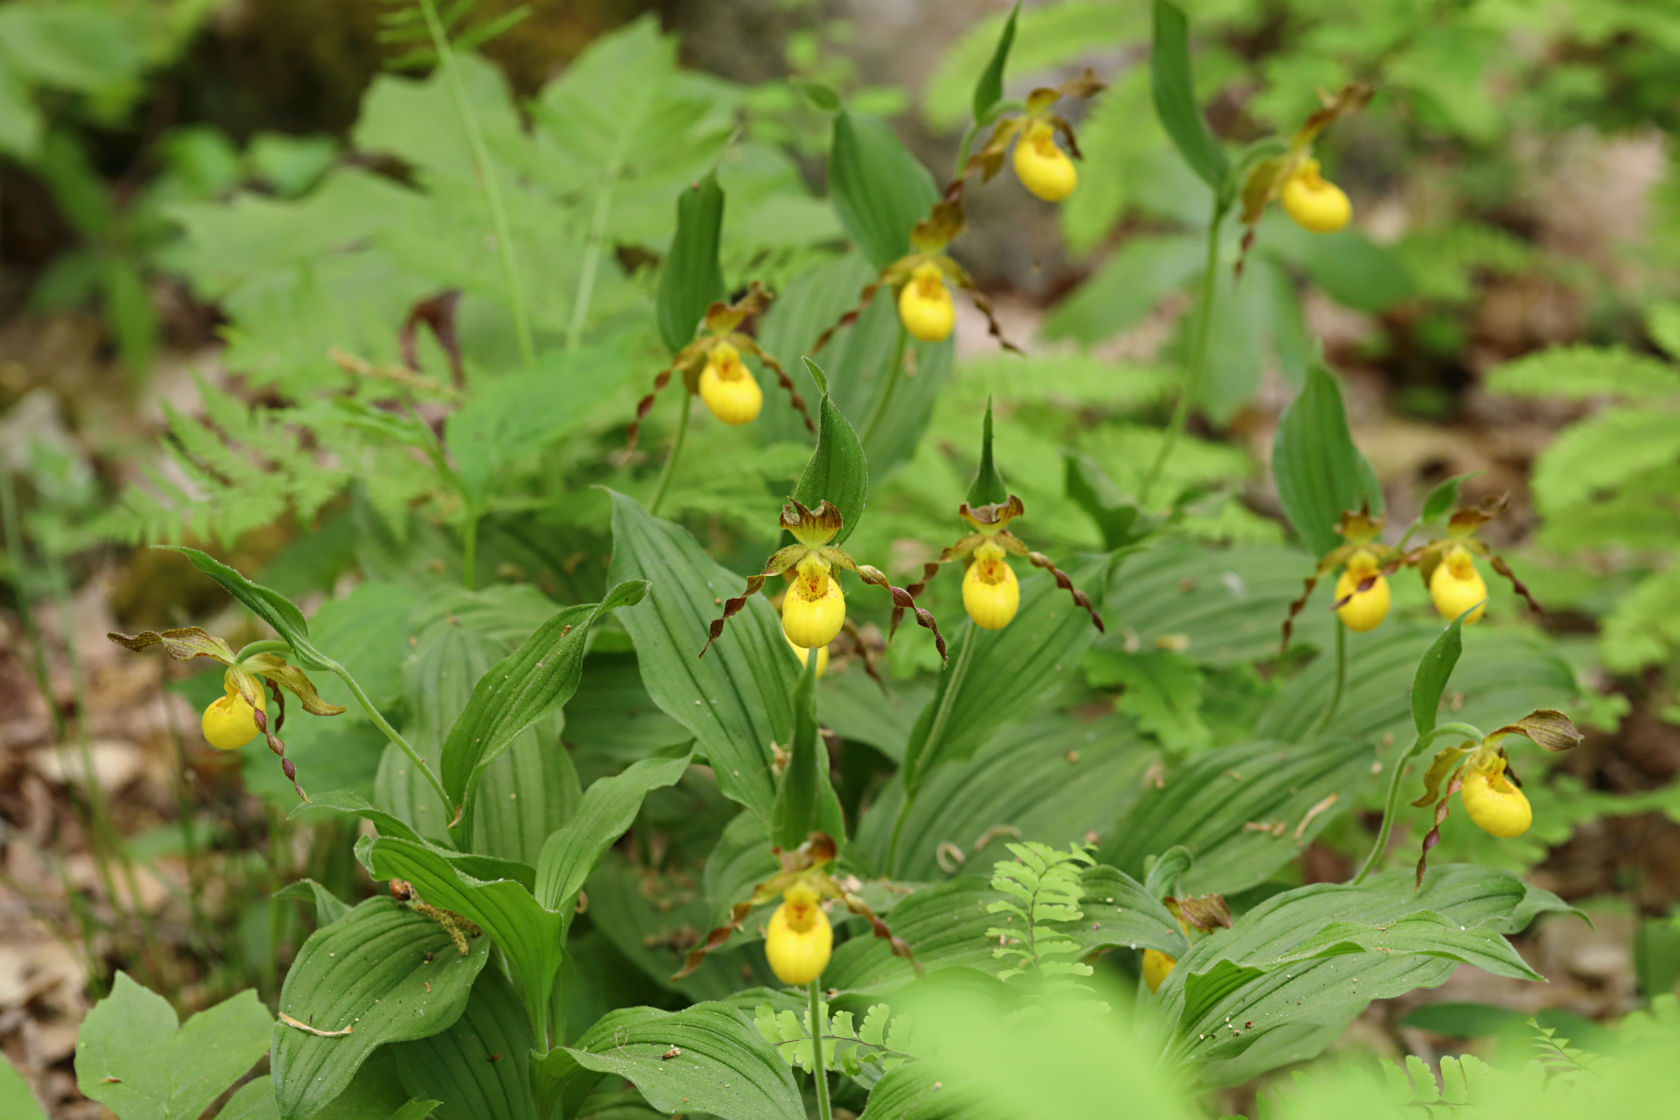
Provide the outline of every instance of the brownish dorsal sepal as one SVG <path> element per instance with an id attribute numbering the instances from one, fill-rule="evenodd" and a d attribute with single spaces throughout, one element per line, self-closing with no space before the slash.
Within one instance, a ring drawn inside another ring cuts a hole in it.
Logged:
<path id="1" fill-rule="evenodd" d="M 837 535 L 844 526 L 843 517 L 838 508 L 825 499 L 815 510 L 809 509 L 796 499 L 791 497 L 783 504 L 779 521 L 780 527 L 790 533 L 801 544 L 813 548 L 825 545 Z"/>

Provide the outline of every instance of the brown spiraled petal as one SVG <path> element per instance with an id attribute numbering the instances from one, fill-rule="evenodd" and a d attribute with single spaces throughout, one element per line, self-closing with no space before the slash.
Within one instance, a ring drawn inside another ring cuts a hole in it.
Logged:
<path id="1" fill-rule="evenodd" d="M 1336 610 L 1346 605 L 1355 596 L 1371 589 L 1382 575 L 1381 569 L 1362 578 L 1348 594 L 1335 599 L 1331 605 L 1331 610 Z"/>
<path id="2" fill-rule="evenodd" d="M 777 360 L 749 337 L 737 334 L 729 337 L 732 344 L 758 358 L 775 376 L 779 384 L 789 396 L 792 406 L 799 413 L 808 432 L 812 434 L 816 433 L 815 423 L 808 410 L 806 403 L 791 379 Z"/>
<path id="3" fill-rule="evenodd" d="M 1066 573 L 1057 568 L 1047 556 L 1028 549 L 1009 533 L 1003 532 L 997 538 L 1012 552 L 1017 551 L 1012 545 L 1020 545 L 1020 551 L 1016 554 L 1024 555 L 1033 566 L 1049 572 L 1055 580 L 1058 587 L 1069 592 L 1075 604 L 1086 610 L 1099 633 L 1106 633 L 1104 623 L 1087 595 L 1075 587 Z"/>
<path id="4" fill-rule="evenodd" d="M 673 983 L 680 980 L 695 971 L 704 961 L 708 954 L 722 947 L 734 932 L 738 930 L 755 905 L 749 901 L 735 904 L 731 909 L 728 923 L 710 930 L 702 943 L 687 954 L 683 966 L 670 978 Z"/>
<path id="5" fill-rule="evenodd" d="M 892 585 L 880 570 L 869 565 L 849 565 L 864 582 L 880 587 L 888 591 L 896 608 L 912 610 L 919 625 L 933 633 L 936 643 L 936 648 L 943 662 L 947 658 L 946 643 L 931 612 L 916 605 L 914 597 L 905 589 Z"/>
<path id="6" fill-rule="evenodd" d="M 855 323 L 874 298 L 881 285 L 881 279 L 877 278 L 864 286 L 860 291 L 857 303 L 849 309 L 833 324 L 823 331 L 812 345 L 809 353 L 813 356 L 822 350 L 838 331 Z"/>
<path id="7" fill-rule="evenodd" d="M 1516 593 L 1523 598 L 1533 613 L 1542 615 L 1546 613 L 1534 598 L 1527 587 L 1519 580 L 1506 562 L 1499 555 L 1490 553 L 1489 558 L 1490 564 L 1497 573 L 1506 578 Z"/>
<path id="8" fill-rule="evenodd" d="M 1442 782 L 1451 782 L 1449 775 L 1460 761 L 1466 752 L 1464 748 L 1447 748 L 1437 753 L 1425 777 L 1426 791 L 1421 797 L 1410 803 L 1414 807 L 1422 807 L 1437 799 Z"/>
<path id="9" fill-rule="evenodd" d="M 423 324 L 429 328 L 449 362 L 452 381 L 457 389 L 465 386 L 465 375 L 462 354 L 456 328 L 456 310 L 461 294 L 460 289 L 448 289 L 439 294 L 418 302 L 412 307 L 400 331 L 399 338 L 400 351 L 405 365 L 411 370 L 419 372 L 417 345 L 418 327 Z"/>
<path id="10" fill-rule="evenodd" d="M 657 397 L 667 386 L 677 368 L 677 362 L 672 363 L 656 375 L 651 391 L 640 399 L 637 404 L 635 414 L 628 428 L 626 436 L 626 448 L 634 450 L 638 439 L 640 425 L 651 410 Z"/>
<path id="11" fill-rule="evenodd" d="M 878 658 L 869 643 L 864 639 L 861 631 L 853 620 L 848 617 L 842 624 L 842 632 L 849 637 L 867 676 L 879 686 L 884 697 L 890 697 L 890 693 L 880 670 Z M 899 612 L 895 611 L 895 624 Z"/>
<path id="12" fill-rule="evenodd" d="M 850 912 L 866 919 L 869 923 L 875 936 L 889 942 L 893 954 L 902 958 L 910 963 L 918 977 L 925 975 L 925 970 L 916 958 L 906 942 L 894 934 L 883 920 L 873 912 L 867 904 L 857 895 L 848 892 L 842 894 L 842 900 Z"/>
<path id="13" fill-rule="evenodd" d="M 1317 574 L 1306 577 L 1301 595 L 1289 604 L 1282 628 L 1282 637 L 1279 650 L 1279 657 L 1283 656 L 1287 651 L 1292 634 L 1294 620 L 1304 609 L 1318 581 Z"/>
<path id="14" fill-rule="evenodd" d="M 968 294 L 972 303 L 983 315 L 987 321 L 989 334 L 996 339 L 1002 348 L 1015 354 L 1024 356 L 1024 351 L 1008 339 L 1003 332 L 1003 328 L 996 318 L 990 301 L 975 287 L 965 273 L 958 283 Z"/>
<path id="15" fill-rule="evenodd" d="M 1446 793 L 1439 801 L 1436 806 L 1433 825 L 1423 840 L 1416 871 L 1414 890 L 1421 888 L 1421 884 L 1427 868 L 1427 860 L 1430 853 L 1440 840 L 1440 827 L 1448 817 L 1451 796 L 1459 787 L 1460 781 L 1456 775 L 1450 783 Z"/>
<path id="16" fill-rule="evenodd" d="M 1071 125 L 1066 119 L 1058 115 L 1052 114 L 1046 118 L 1065 143 L 1072 158 L 1083 160 L 1083 155 L 1078 145 L 1077 138 Z"/>
<path id="17" fill-rule="evenodd" d="M 917 581 L 906 586 L 906 591 L 913 598 L 923 593 L 927 584 L 938 572 L 941 565 L 947 561 L 948 555 L 953 550 L 948 547 L 942 553 L 939 559 L 924 563 L 922 577 Z M 889 629 L 889 638 L 895 635 L 905 609 L 895 604 L 891 614 Z"/>
<path id="18" fill-rule="evenodd" d="M 759 592 L 767 579 L 787 571 L 807 550 L 797 545 L 781 548 L 770 557 L 762 571 L 747 578 L 745 589 L 741 595 L 725 601 L 721 615 L 709 624 L 708 639 L 697 657 L 702 657 L 722 633 L 727 621 L 741 610 L 751 596 Z"/>
<path id="19" fill-rule="evenodd" d="M 1525 737 L 1544 749 L 1553 752 L 1562 752 L 1578 747 L 1585 737 L 1565 714 L 1553 709 L 1539 709 L 1513 723 L 1499 728 L 1493 734 L 1512 733 Z"/>
<path id="20" fill-rule="evenodd" d="M 157 631 L 143 631 L 133 637 L 112 631 L 107 634 L 108 639 L 134 652 L 141 652 L 161 644 L 165 653 L 174 660 L 187 661 L 197 657 L 205 657 L 227 664 L 233 664 L 235 653 L 226 642 L 195 626 Z"/>

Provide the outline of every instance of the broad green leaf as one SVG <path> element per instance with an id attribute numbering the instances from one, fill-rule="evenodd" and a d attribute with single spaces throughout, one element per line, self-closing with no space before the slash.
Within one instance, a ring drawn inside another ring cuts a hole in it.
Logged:
<path id="1" fill-rule="evenodd" d="M 676 230 L 660 270 L 657 304 L 658 323 L 662 341 L 674 355 L 692 340 L 709 304 L 727 297 L 718 252 L 725 198 L 714 174 L 710 174 L 682 190 L 678 197 Z"/>
<path id="2" fill-rule="evenodd" d="M 323 927 L 306 940 L 286 976 L 279 1011 L 321 1035 L 282 1020 L 273 1027 L 273 1084 L 283 1120 L 298 1120 L 317 1115 L 348 1087 L 359 1068 L 379 1045 L 431 1035 L 460 1017 L 474 982 L 488 960 L 490 941 L 483 936 L 469 941 L 469 954 L 462 956 L 442 924 L 389 898 L 376 897 L 360 904 L 344 919 Z"/>
<path id="3" fill-rule="evenodd" d="M 252 582 L 235 570 L 199 550 L 183 546 L 161 546 L 182 553 L 194 567 L 217 582 L 230 594 L 275 630 L 278 635 L 290 645 L 305 668 L 323 667 L 324 657 L 310 640 L 308 626 L 298 608 L 279 593 Z"/>
<path id="4" fill-rule="evenodd" d="M 531 1028 L 520 1013 L 519 996 L 498 968 L 482 970 L 460 1014 L 447 1028 L 392 1047 L 403 1086 L 415 1097 L 441 1101 L 430 1113 L 437 1120 L 538 1120 L 529 1071 L 533 1039 Z"/>
<path id="5" fill-rule="evenodd" d="M 883 269 L 909 252 L 911 227 L 928 215 L 939 195 L 932 176 L 903 145 L 890 127 L 881 121 L 844 111 L 835 115 L 828 178 L 830 196 L 841 223 L 850 238 L 875 270 Z"/>
<path id="6" fill-rule="evenodd" d="M 769 820 L 775 795 L 770 775 L 772 743 L 788 743 L 793 727 L 792 695 L 799 663 L 788 656 L 780 622 L 764 597 L 755 597 L 729 622 L 719 640 L 700 658 L 710 622 L 720 614 L 722 601 L 740 593 L 746 581 L 715 563 L 683 528 L 649 515 L 630 498 L 613 492 L 613 551 L 610 580 L 647 579 L 652 586 L 644 603 L 618 616 L 634 643 L 646 690 L 661 710 L 688 729 L 714 770 L 721 792 Z"/>
<path id="7" fill-rule="evenodd" d="M 313 879 L 306 878 L 292 883 L 271 895 L 273 899 L 306 902 L 312 907 L 317 927 L 323 927 L 339 920 L 351 913 L 352 907 L 345 903 L 324 886 Z"/>
<path id="8" fill-rule="evenodd" d="M 1102 535 L 1105 549 L 1116 551 L 1139 542 L 1155 528 L 1157 520 L 1147 513 L 1137 500 L 1121 493 L 1101 467 L 1085 454 L 1071 453 L 1064 456 L 1066 496 L 1095 522 Z"/>
<path id="9" fill-rule="evenodd" d="M 894 934 L 907 942 L 921 967 L 931 974 L 948 969 L 971 969 L 991 973 L 997 968 L 992 952 L 996 940 L 986 937 L 986 930 L 998 924 L 998 915 L 986 913 L 986 905 L 1006 898 L 983 876 L 966 876 L 920 889 L 898 903 L 886 919 Z M 1101 949 L 1154 947 L 1177 957 L 1186 950 L 1183 933 L 1168 911 L 1135 880 L 1109 867 L 1099 865 L 1082 870 L 1082 919 L 1051 924 L 1052 928 L 1078 942 L 1083 956 Z M 879 993 L 902 987 L 916 978 L 912 964 L 892 954 L 889 943 L 864 932 L 837 947 L 822 980 L 825 986 L 849 993 Z M 1000 847 L 998 857 L 1008 858 Z"/>
<path id="10" fill-rule="evenodd" d="M 673 1013 L 640 1006 L 613 1011 L 592 1026 L 567 1052 L 579 1068 L 578 1077 L 608 1074 L 630 1080 L 654 1108 L 666 1113 L 706 1113 L 728 1120 L 803 1120 L 807 1111 L 787 1066 L 742 1013 L 721 1003 L 701 1003 Z"/>
<path id="11" fill-rule="evenodd" d="M 1105 832 L 1143 794 L 1145 772 L 1159 757 L 1130 726 L 1111 719 L 1092 722 L 1038 713 L 1002 730 L 967 763 L 933 772 L 904 820 L 894 870 L 897 877 L 911 881 L 937 879 L 957 866 L 960 874 L 987 874 L 1006 840 L 1024 836 L 1059 846 Z M 861 818 L 853 850 L 867 853 L 874 867 L 884 867 L 890 839 L 902 801 L 902 784 L 895 777 Z"/>
<path id="12" fill-rule="evenodd" d="M 1548 638 L 1530 631 L 1492 628 L 1481 623 L 1462 634 L 1464 653 L 1453 674 L 1452 687 L 1442 696 L 1447 717 L 1491 729 L 1538 708 L 1567 707 L 1579 695 L 1574 673 Z M 1349 645 L 1350 662 L 1344 693 L 1336 714 L 1322 733 L 1381 745 L 1386 751 L 1392 745 L 1409 743 L 1416 734 L 1407 690 L 1427 649 L 1442 636 L 1438 627 L 1391 623 Z M 1255 727 L 1258 735 L 1288 741 L 1307 737 L 1327 706 L 1332 683 L 1328 665 L 1298 674 L 1268 707 Z"/>
<path id="13" fill-rule="evenodd" d="M 629 829 L 649 792 L 676 784 L 689 765 L 691 756 L 685 750 L 679 755 L 643 759 L 618 775 L 597 780 L 586 790 L 570 823 L 553 834 L 544 845 L 537 866 L 535 898 L 546 909 L 562 913 L 569 923 L 573 900 L 601 856 Z"/>
<path id="14" fill-rule="evenodd" d="M 11 1120 L 47 1120 L 46 1114 L 36 1099 L 27 1081 L 8 1061 L 0 1061 L 0 1112 Z"/>
<path id="15" fill-rule="evenodd" d="M 978 1109 L 977 1093 L 954 1086 L 947 1087 L 924 1062 L 911 1062 L 885 1074 L 869 1093 L 866 1106 L 859 1120 L 978 1120 L 983 1117 L 990 1120 L 994 1113 Z"/>
<path id="16" fill-rule="evenodd" d="M 1336 379 L 1325 366 L 1316 362 L 1309 369 L 1305 386 L 1280 419 L 1273 444 L 1272 468 L 1280 502 L 1291 525 L 1315 558 L 1324 556 L 1341 543 L 1335 528 L 1344 512 L 1357 510 L 1367 503 L 1373 515 L 1383 512 L 1383 496 L 1366 462 L 1353 443 Z"/>
<path id="17" fill-rule="evenodd" d="M 272 1018 L 250 989 L 191 1017 L 181 1025 L 168 1001 L 118 972 L 111 993 L 89 1012 L 77 1041 L 75 1063 L 78 1088 L 86 1097 L 105 1105 L 126 1120 L 194 1120 L 268 1052 Z"/>
<path id="18" fill-rule="evenodd" d="M 972 507 L 1006 502 L 1009 496 L 1008 489 L 995 465 L 993 453 L 993 417 L 992 400 L 988 398 L 982 426 L 982 436 L 979 463 L 976 475 L 967 494 L 966 501 Z"/>
<path id="19" fill-rule="evenodd" d="M 843 847 L 845 842 L 845 820 L 843 811 L 831 783 L 828 747 L 818 728 L 816 704 L 814 666 L 802 673 L 794 695 L 795 723 L 788 763 L 779 786 L 771 823 L 773 844 L 785 850 L 794 850 L 813 832 L 825 832 Z"/>
<path id="20" fill-rule="evenodd" d="M 474 806 L 471 800 L 486 767 L 521 733 L 565 704 L 576 690 L 591 628 L 598 619 L 616 608 L 640 603 L 649 590 L 646 581 L 628 580 L 614 586 L 600 603 L 563 608 L 537 629 L 521 648 L 482 677 L 462 713 L 452 726 L 441 750 L 441 776 L 448 794 L 466 809 L 455 835 L 470 834 Z"/>
<path id="21" fill-rule="evenodd" d="M 1021 5 L 1018 0 L 1010 12 L 997 42 L 996 48 L 975 86 L 971 106 L 972 116 L 977 125 L 986 120 L 992 108 L 1002 97 L 1003 77 L 1016 30 L 1016 24 Z"/>
<path id="22" fill-rule="evenodd" d="M 938 766 L 969 760 L 1005 723 L 1026 713 L 1047 691 L 1062 682 L 1098 633 L 1090 618 L 1048 574 L 1039 574 L 1022 579 L 1021 605 L 1016 618 L 1002 631 L 982 631 L 970 624 L 950 658 L 952 667 L 942 674 L 936 694 L 918 720 L 906 753 L 905 782 L 913 797 Z M 1071 579 L 1102 609 L 1100 581 L 1107 567 L 1106 557 L 1083 557 L 1067 564 Z"/>
<path id="23" fill-rule="evenodd" d="M 1423 911 L 1378 925 L 1360 921 L 1332 922 L 1278 960 L 1282 964 L 1361 953 L 1418 954 L 1471 964 L 1491 974 L 1537 981 L 1545 979 L 1525 963 L 1510 943 L 1496 932 L 1483 928 L 1467 929 L 1432 911 Z"/>
<path id="24" fill-rule="evenodd" d="M 1186 162 L 1207 185 L 1217 192 L 1222 189 L 1229 171 L 1229 161 L 1218 139 L 1214 137 L 1196 102 L 1190 67 L 1188 23 L 1182 10 L 1169 0 L 1155 0 L 1153 7 L 1153 40 L 1150 58 L 1152 91 L 1157 116 Z"/>
<path id="25" fill-rule="evenodd" d="M 216 1120 L 279 1120 L 280 1116 L 275 1098 L 274 1086 L 269 1078 L 258 1078 L 247 1083 L 234 1093 L 216 1115 Z M 381 1116 L 378 1120 L 386 1120 L 387 1114 Z M 4 1096 L 0 1095 L 0 1104 Z"/>
<path id="26" fill-rule="evenodd" d="M 842 527 L 832 543 L 838 547 L 856 528 L 866 504 L 869 486 L 868 470 L 863 448 L 855 431 L 832 399 L 825 372 L 809 357 L 803 359 L 821 394 L 818 407 L 819 421 L 817 444 L 792 496 L 808 508 L 815 509 L 826 499 L 842 513 Z"/>
<path id="27" fill-rule="evenodd" d="M 1344 307 L 1372 314 L 1382 312 L 1413 296 L 1416 288 L 1403 255 L 1375 242 L 1357 230 L 1347 229 L 1330 235 L 1312 233 L 1289 221 L 1276 220 L 1260 235 L 1268 253 L 1301 269 L 1312 284 Z"/>
<path id="28" fill-rule="evenodd" d="M 1463 615 L 1452 620 L 1419 661 L 1410 694 L 1410 707 L 1414 725 L 1421 737 L 1436 727 L 1441 698 L 1462 652 L 1462 633 Z"/>
<path id="29" fill-rule="evenodd" d="M 1238 919 L 1234 928 L 1197 941 L 1161 986 L 1158 997 L 1169 1018 L 1178 1020 L 1173 1056 L 1198 1062 L 1197 1077 L 1208 1087 L 1239 1083 L 1272 1068 L 1316 1055 L 1371 1001 L 1441 984 L 1452 974 L 1457 962 L 1425 954 L 1374 952 L 1297 962 L 1284 959 L 1333 923 L 1350 922 L 1373 928 L 1429 912 L 1456 926 L 1498 934 L 1518 933 L 1537 913 L 1568 909 L 1554 895 L 1529 887 L 1509 873 L 1465 865 L 1445 865 L 1431 870 L 1415 892 L 1411 869 L 1396 870 L 1356 887 L 1320 883 L 1278 894 Z"/>
<path id="30" fill-rule="evenodd" d="M 1134 875 L 1142 875 L 1147 857 L 1182 843 L 1195 859 L 1180 888 L 1187 894 L 1232 893 L 1261 884 L 1275 869 L 1299 856 L 1328 822 L 1351 807 L 1356 790 L 1370 778 L 1374 754 L 1368 743 L 1341 740 L 1286 742 L 1265 740 L 1206 751 L 1167 775 L 1160 787 L 1147 789 L 1138 805 L 1115 826 L 1099 848 L 1098 858 Z"/>
<path id="31" fill-rule="evenodd" d="M 1097 688 L 1121 687 L 1121 692 L 1114 705 L 1117 711 L 1136 717 L 1140 728 L 1154 737 L 1169 750 L 1182 755 L 1210 745 L 1212 733 L 1200 717 L 1205 683 L 1196 662 L 1181 654 L 1163 650 L 1147 650 L 1131 653 L 1094 649 L 1085 659 L 1084 670 L 1088 683 Z"/>
<path id="32" fill-rule="evenodd" d="M 432 905 L 464 917 L 482 928 L 505 956 L 515 986 L 533 1023 L 540 1021 L 563 957 L 563 942 L 570 915 L 559 915 L 538 905 L 527 882 L 512 878 L 482 879 L 463 869 L 463 860 L 449 858 L 440 851 L 418 842 L 381 836 L 361 844 L 358 851 L 375 879 L 401 879 L 412 884 L 419 896 Z"/>

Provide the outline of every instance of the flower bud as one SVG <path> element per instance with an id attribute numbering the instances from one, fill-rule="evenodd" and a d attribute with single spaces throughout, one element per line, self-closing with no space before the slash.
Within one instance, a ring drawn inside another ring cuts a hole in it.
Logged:
<path id="1" fill-rule="evenodd" d="M 765 945 L 766 958 L 773 972 L 785 985 L 798 986 L 809 984 L 821 974 L 831 956 L 833 939 L 832 926 L 820 905 L 817 892 L 808 883 L 796 882 L 784 892 L 784 900 L 773 913 L 766 932 Z"/>
<path id="2" fill-rule="evenodd" d="M 988 540 L 977 547 L 963 582 L 963 598 L 965 609 L 977 627 L 989 630 L 997 630 L 1006 627 L 1017 613 L 1020 597 L 1018 579 L 1006 561 L 1002 547 Z"/>
<path id="3" fill-rule="evenodd" d="M 829 663 L 830 655 L 827 645 L 818 648 L 815 676 L 820 679 L 824 674 Z M 798 646 L 788 639 L 789 646 L 802 667 L 808 662 L 811 650 Z M 784 638 L 786 633 L 784 628 Z"/>
<path id="4" fill-rule="evenodd" d="M 201 722 L 203 735 L 212 747 L 225 751 L 238 750 L 258 734 L 253 707 L 236 692 L 213 701 L 204 711 Z M 256 709 L 266 711 L 266 701 L 259 687 Z"/>
<path id="5" fill-rule="evenodd" d="M 1351 216 L 1351 203 L 1346 194 L 1337 186 L 1321 177 L 1317 160 L 1307 159 L 1291 174 L 1282 187 L 1280 198 L 1282 206 L 1294 221 L 1308 231 L 1318 233 L 1332 233 L 1346 226 Z"/>
<path id="6" fill-rule="evenodd" d="M 719 343 L 711 352 L 699 380 L 698 389 L 701 399 L 713 416 L 725 424 L 733 426 L 743 425 L 755 419 L 762 409 L 763 391 L 740 358 L 737 350 L 727 343 Z"/>
<path id="7" fill-rule="evenodd" d="M 1476 604 L 1481 603 L 1465 620 L 1466 624 L 1477 622 L 1484 615 L 1487 590 L 1485 581 L 1475 567 L 1470 553 L 1461 546 L 1454 546 L 1435 568 L 1429 580 L 1430 595 L 1438 612 L 1444 619 L 1455 619 Z"/>
<path id="8" fill-rule="evenodd" d="M 813 556 L 801 561 L 796 570 L 796 575 L 784 599 L 782 611 L 783 630 L 788 641 L 795 646 L 805 650 L 825 648 L 840 632 L 845 616 L 845 599 L 837 581 L 830 572 L 829 565 L 818 557 Z"/>
<path id="9" fill-rule="evenodd" d="M 1513 838 L 1526 832 L 1532 823 L 1532 808 L 1525 794 L 1505 777 L 1503 760 L 1492 773 L 1472 767 L 1463 780 L 1461 792 L 1465 808 L 1472 821 L 1486 832 L 1501 838 Z"/>
<path id="10" fill-rule="evenodd" d="M 1056 145 L 1054 127 L 1042 121 L 1031 124 L 1015 145 L 1012 164 L 1018 177 L 1027 190 L 1044 201 L 1058 202 L 1069 196 L 1077 186 L 1078 172 L 1071 158 Z"/>
<path id="11" fill-rule="evenodd" d="M 1372 553 L 1363 549 L 1351 557 L 1337 581 L 1335 589 L 1335 601 L 1347 600 L 1337 609 L 1338 618 L 1350 629 L 1356 632 L 1365 632 L 1373 629 L 1384 620 L 1391 604 L 1391 592 L 1387 579 L 1380 572 L 1380 566 Z M 1374 574 L 1375 582 L 1362 591 L 1355 591 L 1361 582 Z"/>
<path id="12" fill-rule="evenodd" d="M 899 316 L 904 327 L 912 336 L 923 342 L 936 343 L 949 337 L 954 327 L 955 315 L 954 304 L 939 267 L 932 263 L 923 263 L 915 268 L 910 279 L 900 291 L 898 302 Z"/>
<path id="13" fill-rule="evenodd" d="M 1144 949 L 1142 961 L 1142 975 L 1151 992 L 1156 992 L 1177 963 L 1175 958 L 1154 948 Z"/>

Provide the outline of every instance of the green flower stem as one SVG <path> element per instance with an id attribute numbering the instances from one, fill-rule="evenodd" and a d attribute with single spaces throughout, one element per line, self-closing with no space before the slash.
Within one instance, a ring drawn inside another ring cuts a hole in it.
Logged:
<path id="1" fill-rule="evenodd" d="M 1351 887 L 1359 885 L 1375 867 L 1385 851 L 1397 811 L 1406 765 L 1435 739 L 1447 734 L 1456 734 L 1479 742 L 1484 736 L 1478 728 L 1463 722 L 1450 722 L 1418 736 L 1414 743 L 1395 760 L 1384 808 L 1383 820 L 1373 847 L 1360 869 L 1350 882 Z"/>
<path id="2" fill-rule="evenodd" d="M 860 442 L 867 447 L 884 419 L 899 380 L 904 361 L 908 337 L 907 330 L 899 323 L 893 354 L 886 374 L 882 381 L 861 432 Z"/>
<path id="3" fill-rule="evenodd" d="M 956 696 L 969 670 L 973 657 L 973 652 L 983 631 L 970 621 L 967 635 L 951 669 L 927 732 L 923 739 L 922 756 L 937 743 L 954 709 Z M 906 792 L 890 838 L 886 869 L 888 877 L 896 873 L 896 860 L 902 831 L 916 799 L 906 786 Z"/>
<path id="4" fill-rule="evenodd" d="M 580 344 L 596 280 L 610 212 L 611 192 L 604 187 L 597 197 L 590 228 L 587 235 L 585 253 L 572 313 L 567 327 L 566 349 L 573 352 Z"/>
<path id="5" fill-rule="evenodd" d="M 1338 710 L 1344 691 L 1348 658 L 1347 647 L 1347 627 L 1338 619 L 1334 624 L 1336 629 L 1334 674 L 1332 691 L 1329 703 L 1324 713 L 1312 728 L 1312 734 L 1322 733 L 1330 724 Z"/>
<path id="6" fill-rule="evenodd" d="M 240 664 L 254 656 L 265 653 L 287 653 L 291 651 L 291 645 L 284 640 L 272 639 L 251 642 L 238 651 L 235 656 L 235 665 Z"/>
<path id="7" fill-rule="evenodd" d="M 468 147 L 484 192 L 508 296 L 521 358 L 529 366 L 535 357 L 528 308 L 514 254 L 514 242 L 499 184 L 479 123 L 468 99 L 447 34 L 437 13 L 435 0 L 418 0 L 435 49 L 444 80 L 461 121 Z"/>
<path id="8" fill-rule="evenodd" d="M 659 478 L 656 488 L 648 506 L 649 515 L 657 516 L 659 508 L 666 495 L 678 461 L 684 446 L 687 431 L 689 427 L 694 395 L 684 390 L 681 394 L 682 398 L 678 423 L 673 444 Z"/>
<path id="9" fill-rule="evenodd" d="M 1216 198 L 1208 229 L 1202 284 L 1198 302 L 1197 316 L 1184 383 L 1179 392 L 1164 441 L 1140 487 L 1139 502 L 1145 505 L 1187 423 L 1189 410 L 1201 389 L 1214 300 L 1217 289 L 1220 243 L 1219 234 L 1227 207 Z"/>
<path id="10" fill-rule="evenodd" d="M 810 1025 L 814 1055 L 814 1071 L 820 1120 L 832 1120 L 826 1065 L 823 1050 L 823 1033 L 825 1024 L 821 1004 L 817 978 L 809 983 Z"/>
<path id="11" fill-rule="evenodd" d="M 464 513 L 463 536 L 463 586 L 468 591 L 476 590 L 476 564 L 477 542 L 480 519 L 477 509 L 468 508 Z"/>
<path id="12" fill-rule="evenodd" d="M 329 659 L 320 667 L 340 677 L 349 689 L 358 704 L 389 741 L 398 747 L 425 778 L 438 796 L 447 813 L 454 814 L 457 810 L 440 779 L 430 766 L 415 749 L 382 715 L 350 672 L 338 662 Z"/>

